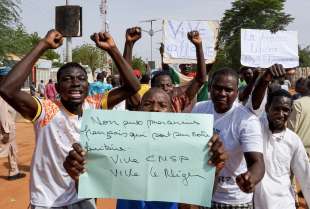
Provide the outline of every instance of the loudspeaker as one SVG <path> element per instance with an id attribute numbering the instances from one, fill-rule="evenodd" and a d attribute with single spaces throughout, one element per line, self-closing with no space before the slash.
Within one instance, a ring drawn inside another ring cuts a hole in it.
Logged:
<path id="1" fill-rule="evenodd" d="M 55 29 L 58 31 L 65 37 L 78 37 L 82 36 L 82 7 L 78 6 L 70 5 L 66 6 L 56 6 Z"/>

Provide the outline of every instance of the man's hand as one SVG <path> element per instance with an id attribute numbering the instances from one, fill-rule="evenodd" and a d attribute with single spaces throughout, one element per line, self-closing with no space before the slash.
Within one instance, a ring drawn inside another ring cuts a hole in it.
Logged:
<path id="1" fill-rule="evenodd" d="M 217 174 L 224 166 L 225 162 L 228 158 L 228 155 L 226 151 L 225 150 L 223 142 L 221 140 L 219 135 L 215 133 L 211 138 L 208 143 L 209 151 L 208 155 L 209 153 L 210 158 L 208 162 L 209 165 L 212 165 L 216 167 L 217 169 Z"/>
<path id="2" fill-rule="evenodd" d="M 141 32 L 141 28 L 139 27 L 135 27 L 131 28 L 128 28 L 126 31 L 126 43 L 134 43 L 140 39 L 142 37 Z"/>
<path id="3" fill-rule="evenodd" d="M 198 46 L 202 44 L 202 39 L 201 39 L 198 31 L 192 31 L 187 34 L 189 40 L 196 46 Z"/>
<path id="4" fill-rule="evenodd" d="M 242 191 L 246 193 L 250 193 L 254 192 L 255 186 L 256 184 L 250 172 L 248 170 L 246 173 L 240 174 L 241 175 L 237 176 L 236 181 L 237 184 Z"/>
<path id="5" fill-rule="evenodd" d="M 286 72 L 282 65 L 280 64 L 276 64 L 272 65 L 270 68 L 269 67 L 263 75 L 264 80 L 268 81 L 272 81 L 272 79 L 277 78 L 283 77 L 286 73 Z"/>
<path id="6" fill-rule="evenodd" d="M 110 51 L 114 48 L 116 48 L 116 45 L 112 37 L 109 33 L 105 32 L 101 32 L 97 33 L 94 33 L 91 37 L 91 39 L 95 42 L 97 47 L 109 52 Z"/>
<path id="7" fill-rule="evenodd" d="M 54 30 L 50 30 L 46 35 L 44 39 L 42 39 L 47 46 L 47 47 L 51 49 L 55 49 L 61 46 L 63 42 L 63 38 L 64 39 L 62 35 L 57 31 L 53 29 Z"/>
<path id="8" fill-rule="evenodd" d="M 85 157 L 86 153 L 79 144 L 76 143 L 72 145 L 73 148 L 74 149 L 70 151 L 68 156 L 67 156 L 63 165 L 70 177 L 76 181 L 79 179 L 80 174 L 84 173 L 86 171 L 84 165 L 86 164 L 86 160 Z"/>
<path id="9" fill-rule="evenodd" d="M 1 141 L 2 141 L 3 144 L 7 144 L 9 141 L 9 133 L 3 133 L 3 137 Z"/>

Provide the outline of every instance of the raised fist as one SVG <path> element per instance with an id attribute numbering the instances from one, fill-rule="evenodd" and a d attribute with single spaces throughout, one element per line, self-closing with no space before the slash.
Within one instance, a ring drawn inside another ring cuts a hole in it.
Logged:
<path id="1" fill-rule="evenodd" d="M 269 68 L 267 68 L 266 73 L 265 71 L 264 76 L 265 80 L 272 81 L 272 79 L 284 77 L 286 73 L 286 71 L 282 65 L 280 64 L 275 64 L 273 65 Z"/>
<path id="2" fill-rule="evenodd" d="M 61 46 L 63 42 L 63 38 L 64 39 L 62 35 L 57 31 L 53 29 L 48 32 L 43 40 L 46 44 L 47 44 L 48 48 L 53 49 L 55 49 Z"/>
<path id="3" fill-rule="evenodd" d="M 105 32 L 100 32 L 98 33 L 94 33 L 91 37 L 91 38 L 96 44 L 96 46 L 106 51 L 110 51 L 111 49 L 116 47 L 116 45 L 112 37 L 109 33 Z"/>
<path id="4" fill-rule="evenodd" d="M 126 31 L 126 42 L 134 43 L 142 37 L 141 32 L 141 28 L 139 27 L 134 27 L 132 28 L 128 28 Z"/>
<path id="5" fill-rule="evenodd" d="M 189 40 L 196 46 L 200 45 L 201 43 L 202 45 L 202 39 L 201 39 L 198 31 L 192 31 L 187 34 Z"/>

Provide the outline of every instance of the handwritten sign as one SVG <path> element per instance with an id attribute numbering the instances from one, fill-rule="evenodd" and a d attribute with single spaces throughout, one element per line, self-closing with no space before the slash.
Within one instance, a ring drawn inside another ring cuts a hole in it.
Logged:
<path id="1" fill-rule="evenodd" d="M 241 64 L 245 66 L 254 67 L 258 67 L 267 68 L 275 64 L 282 64 L 286 68 L 291 68 L 299 66 L 298 45 L 298 35 L 296 31 L 280 31 L 274 34 L 267 30 L 241 29 Z"/>
<path id="2" fill-rule="evenodd" d="M 137 200 L 174 202 L 181 202 L 205 206 L 210 206 L 213 186 L 215 169 L 207 165 L 207 150 L 206 146 L 213 132 L 213 117 L 205 114 L 150 113 L 146 112 L 125 112 L 92 110 L 84 112 L 81 131 L 81 144 L 87 152 L 87 172 L 80 177 L 78 194 L 80 198 L 115 198 Z"/>
<path id="3" fill-rule="evenodd" d="M 218 36 L 219 24 L 217 21 L 185 21 L 167 20 L 163 20 L 163 41 L 165 48 L 163 58 L 164 63 L 172 64 L 197 63 L 196 52 L 195 46 L 189 41 L 187 37 L 187 33 L 194 30 L 198 31 L 203 42 L 203 49 L 206 61 L 206 63 L 211 63 L 215 61 L 216 54 L 215 47 L 216 41 Z"/>

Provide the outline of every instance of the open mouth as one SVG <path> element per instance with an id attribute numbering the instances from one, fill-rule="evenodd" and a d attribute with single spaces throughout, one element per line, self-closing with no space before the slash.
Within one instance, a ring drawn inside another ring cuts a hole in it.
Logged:
<path id="1" fill-rule="evenodd" d="M 81 98 L 83 94 L 84 93 L 80 90 L 69 90 L 69 95 L 74 98 Z"/>

